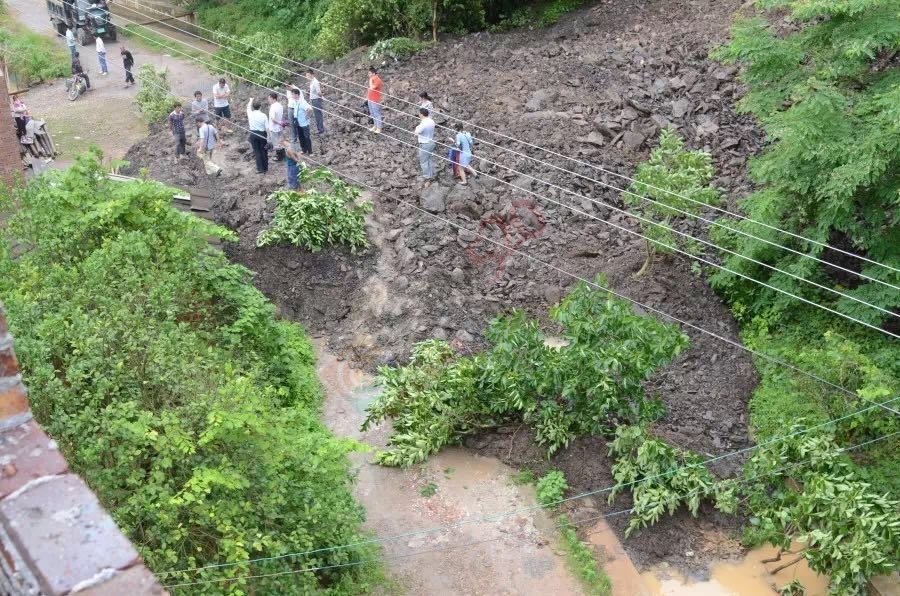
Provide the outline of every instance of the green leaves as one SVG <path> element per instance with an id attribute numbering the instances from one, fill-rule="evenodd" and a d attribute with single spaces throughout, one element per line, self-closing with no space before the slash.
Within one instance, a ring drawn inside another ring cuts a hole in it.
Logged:
<path id="1" fill-rule="evenodd" d="M 369 406 L 363 429 L 383 419 L 392 418 L 394 431 L 388 440 L 389 449 L 377 455 L 381 464 L 408 466 L 480 429 L 519 420 L 533 426 L 535 439 L 551 455 L 579 436 L 609 433 L 617 420 L 645 421 L 660 415 L 659 401 L 647 398 L 640 382 L 687 347 L 688 339 L 675 327 L 635 313 L 627 303 L 581 283 L 550 314 L 564 329 L 568 344 L 556 349 L 548 345 L 537 323 L 518 311 L 492 320 L 485 336 L 492 347 L 469 357 L 458 357 L 446 342 L 431 340 L 415 345 L 409 366 L 378 370 L 384 393 Z"/>
<path id="2" fill-rule="evenodd" d="M 539 479 L 536 484 L 537 497 L 538 503 L 549 509 L 554 509 L 563 498 L 565 491 L 569 488 L 564 475 L 560 470 L 551 470 Z"/>
<path id="3" fill-rule="evenodd" d="M 336 570 L 247 580 L 246 575 L 289 572 L 301 566 L 345 565 L 373 557 L 370 549 L 350 548 L 248 565 L 246 559 L 360 542 L 363 513 L 351 496 L 348 453 L 359 447 L 354 441 L 334 439 L 317 418 L 321 397 L 309 340 L 298 326 L 274 319 L 274 308 L 252 285 L 248 270 L 232 264 L 206 241 L 208 236 L 233 237 L 229 232 L 171 208 L 172 190 L 152 182 L 113 183 L 106 178 L 98 151 L 81 156 L 70 170 L 47 173 L 17 193 L 0 252 L 0 292 L 7 306 L 35 416 L 58 442 L 73 469 L 82 474 L 155 572 L 220 564 L 225 567 L 161 576 L 164 582 L 237 579 L 195 588 L 192 593 L 358 594 L 365 591 L 369 571 L 365 565 L 341 567 Z M 24 248 L 15 260 L 10 258 L 9 242 Z"/>
<path id="4" fill-rule="evenodd" d="M 365 216 L 374 209 L 370 202 L 358 202 L 360 190 L 347 184 L 327 170 L 319 168 L 311 171 L 303 170 L 301 184 L 320 183 L 329 187 L 327 192 L 312 188 L 300 192 L 290 191 L 277 191 L 267 198 L 278 203 L 269 228 L 261 231 L 257 239 L 257 246 L 261 247 L 284 243 L 305 248 L 315 253 L 330 244 L 345 244 L 354 253 L 361 249 L 365 249 L 369 244 L 365 231 Z"/>
<path id="5" fill-rule="evenodd" d="M 136 76 L 138 87 L 138 91 L 135 97 L 135 101 L 148 122 L 157 122 L 161 120 L 172 111 L 175 96 L 171 92 L 166 69 L 157 69 L 151 64 L 143 64 L 138 70 Z"/>

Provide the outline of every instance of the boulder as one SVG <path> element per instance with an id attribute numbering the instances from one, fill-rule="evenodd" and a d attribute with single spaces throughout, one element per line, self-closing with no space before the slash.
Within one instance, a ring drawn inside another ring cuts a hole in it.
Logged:
<path id="1" fill-rule="evenodd" d="M 534 112 L 543 110 L 558 97 L 558 92 L 552 89 L 539 89 L 533 93 L 530 99 L 526 102 L 525 106 L 526 112 Z"/>
<path id="2" fill-rule="evenodd" d="M 622 140 L 624 148 L 630 151 L 635 151 L 639 150 L 645 141 L 645 137 L 638 133 L 630 131 L 626 131 L 622 137 Z"/>
<path id="3" fill-rule="evenodd" d="M 681 118 L 685 116 L 688 112 L 690 108 L 690 104 L 686 98 L 682 98 L 672 103 L 672 116 L 675 118 Z"/>
<path id="4" fill-rule="evenodd" d="M 432 213 L 443 213 L 446 209 L 446 198 L 449 191 L 447 187 L 441 186 L 437 184 L 432 184 L 423 191 L 421 197 L 421 204 L 424 209 Z"/>

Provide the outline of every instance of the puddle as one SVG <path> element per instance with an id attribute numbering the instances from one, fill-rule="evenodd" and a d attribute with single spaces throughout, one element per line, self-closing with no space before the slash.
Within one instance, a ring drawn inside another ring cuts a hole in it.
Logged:
<path id="1" fill-rule="evenodd" d="M 789 567 L 773 575 L 767 571 L 794 559 L 795 555 L 785 554 L 781 562 L 764 564 L 762 560 L 773 557 L 778 549 L 767 546 L 751 550 L 743 560 L 736 562 L 725 562 L 714 565 L 711 570 L 711 578 L 707 581 L 690 581 L 672 570 L 660 568 L 641 574 L 654 596 L 772 596 L 777 594 L 777 589 L 796 579 L 802 583 L 806 590 L 806 596 L 827 596 L 827 577 L 816 574 L 803 562 Z"/>

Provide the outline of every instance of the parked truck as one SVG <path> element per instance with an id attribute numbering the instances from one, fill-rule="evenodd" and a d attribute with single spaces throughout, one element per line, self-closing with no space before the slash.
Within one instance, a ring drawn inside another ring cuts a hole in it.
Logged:
<path id="1" fill-rule="evenodd" d="M 47 9 L 53 26 L 60 35 L 65 35 L 66 29 L 71 28 L 75 34 L 77 42 L 83 46 L 91 44 L 97 36 L 107 40 L 115 41 L 117 37 L 116 27 L 111 21 L 111 14 L 106 0 L 46 0 Z"/>

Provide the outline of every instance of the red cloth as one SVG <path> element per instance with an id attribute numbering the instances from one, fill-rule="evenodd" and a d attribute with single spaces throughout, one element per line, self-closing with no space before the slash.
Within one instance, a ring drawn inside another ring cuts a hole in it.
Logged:
<path id="1" fill-rule="evenodd" d="M 370 77 L 370 87 L 367 92 L 367 99 L 376 103 L 381 103 L 383 82 L 377 74 L 372 74 Z"/>

